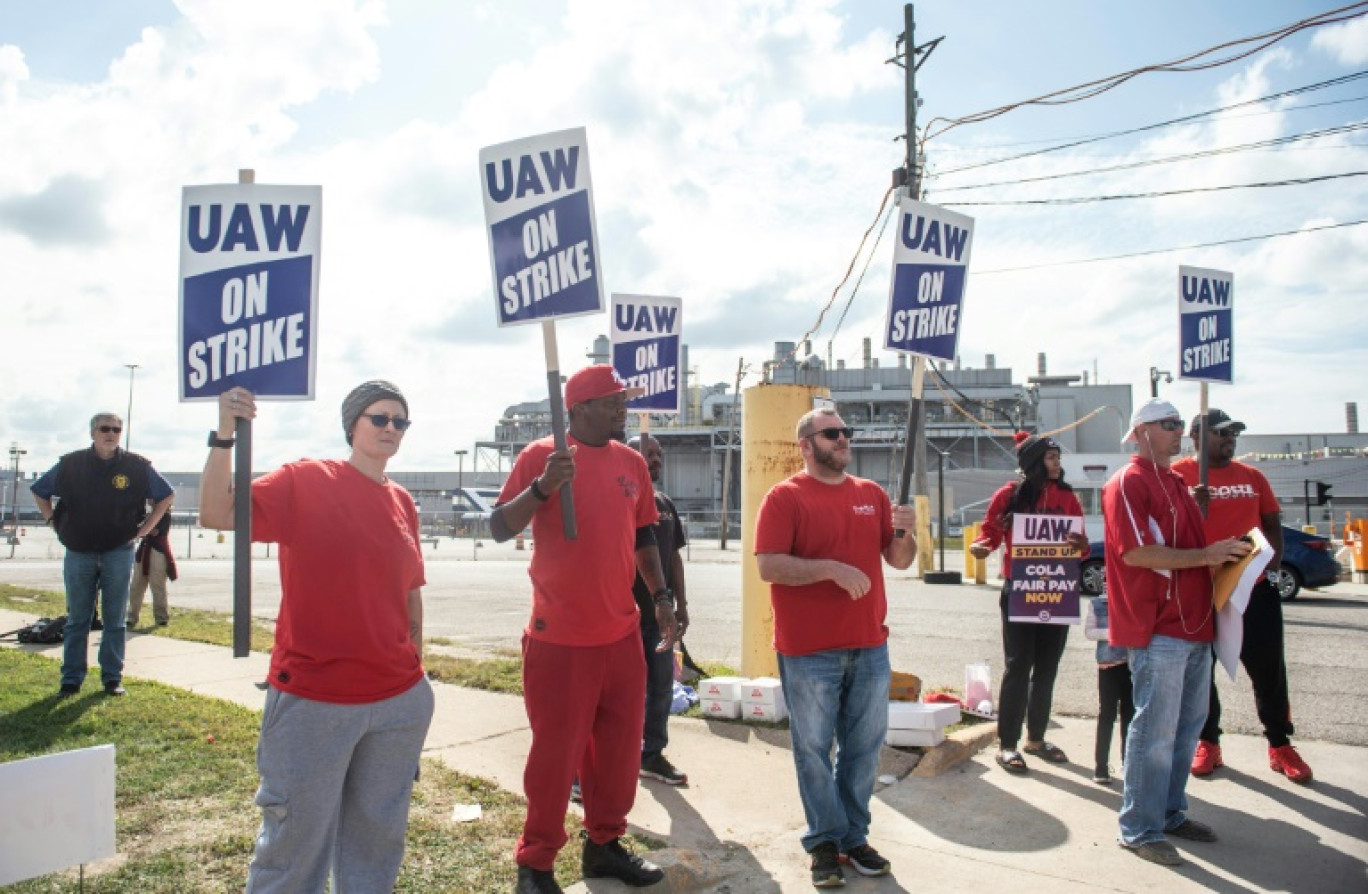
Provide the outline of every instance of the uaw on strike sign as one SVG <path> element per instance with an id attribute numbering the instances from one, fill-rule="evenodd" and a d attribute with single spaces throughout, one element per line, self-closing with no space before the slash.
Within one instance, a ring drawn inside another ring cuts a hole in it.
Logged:
<path id="1" fill-rule="evenodd" d="M 236 384 L 263 398 L 308 399 L 314 397 L 321 216 L 321 187 L 236 184 L 185 187 L 183 193 L 180 245 L 180 397 L 182 401 L 209 400 Z"/>
<path id="2" fill-rule="evenodd" d="M 628 388 L 643 388 L 644 394 L 627 402 L 630 411 L 662 413 L 676 413 L 680 411 L 682 374 L 681 368 L 682 312 L 680 298 L 613 294 L 611 316 L 612 366 Z"/>
<path id="3" fill-rule="evenodd" d="M 1229 272 L 1180 265 L 1179 277 L 1180 355 L 1179 359 L 1180 379 L 1199 381 L 1233 383 L 1233 274 Z"/>
<path id="4" fill-rule="evenodd" d="M 1008 620 L 1014 622 L 1057 624 L 1075 624 L 1080 622 L 1080 555 L 1066 542 L 1070 532 L 1083 532 L 1082 519 L 1077 516 L 1014 514 L 1012 518 L 1011 575 L 1008 599 Z"/>
<path id="5" fill-rule="evenodd" d="M 485 214 L 490 236 L 492 271 L 496 294 L 498 325 L 505 326 L 600 312 L 604 304 L 585 128 L 579 128 L 512 141 L 480 150 L 479 158 Z"/>
<path id="6" fill-rule="evenodd" d="M 974 222 L 972 218 L 921 202 L 905 201 L 901 209 L 890 294 L 885 347 L 892 350 L 950 361 L 956 356 Z"/>

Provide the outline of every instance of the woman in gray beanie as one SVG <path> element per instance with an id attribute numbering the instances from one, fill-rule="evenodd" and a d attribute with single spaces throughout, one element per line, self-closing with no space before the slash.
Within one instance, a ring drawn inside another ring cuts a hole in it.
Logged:
<path id="1" fill-rule="evenodd" d="M 262 823 L 246 886 L 249 892 L 322 892 L 330 875 L 334 890 L 391 891 L 402 861 L 410 795 L 433 708 L 433 696 L 421 663 L 423 565 L 416 508 L 408 492 L 385 476 L 386 463 L 396 454 L 410 423 L 406 398 L 396 386 L 378 379 L 360 384 L 343 400 L 341 417 L 350 455 L 347 460 L 300 460 L 256 478 L 250 489 L 252 540 L 279 543 L 282 591 L 258 751 Z M 228 531 L 234 527 L 230 458 L 235 421 L 256 416 L 253 394 L 236 386 L 220 396 L 218 429 L 210 433 L 210 453 L 201 482 L 201 525 Z"/>
<path id="2" fill-rule="evenodd" d="M 1003 560 L 1004 583 L 1000 597 L 1005 667 L 998 707 L 999 765 L 1011 773 L 1025 773 L 1028 769 L 1022 754 L 1029 754 L 1057 764 L 1068 761 L 1064 752 L 1044 739 L 1049 720 L 1055 677 L 1066 644 L 1068 625 L 1009 621 L 1008 605 L 1011 580 L 1011 537 L 1013 516 L 1018 513 L 1083 517 L 1082 508 L 1070 485 L 1064 481 L 1060 447 L 1053 438 L 1016 433 L 1019 476 L 999 489 L 990 501 L 980 537 L 969 547 L 973 555 L 982 560 L 1001 544 L 1006 544 Z M 1068 543 L 1084 557 L 1088 553 L 1087 535 L 1075 532 L 1068 535 Z M 1024 719 L 1027 729 L 1027 742 L 1019 751 L 1018 744 Z"/>

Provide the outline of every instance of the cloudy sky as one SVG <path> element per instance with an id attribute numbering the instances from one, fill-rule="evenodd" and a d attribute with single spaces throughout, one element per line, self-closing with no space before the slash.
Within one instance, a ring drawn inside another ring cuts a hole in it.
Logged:
<path id="1" fill-rule="evenodd" d="M 497 328 L 476 160 L 481 146 L 581 125 L 588 129 L 603 270 L 610 291 L 682 296 L 691 360 L 704 384 L 731 380 L 740 357 L 757 371 L 778 342 L 807 333 L 843 276 L 903 154 L 903 79 L 889 59 L 902 26 L 903 4 L 870 0 L 502 0 L 472 3 L 413 0 L 0 0 L 0 449 L 18 442 L 33 470 L 86 443 L 86 421 L 97 408 L 127 409 L 130 364 L 137 364 L 131 445 L 169 472 L 200 468 L 212 407 L 177 402 L 178 229 L 182 186 L 236 181 L 238 168 L 255 168 L 258 183 L 321 184 L 324 206 L 317 401 L 266 405 L 257 428 L 257 466 L 344 452 L 336 413 L 343 395 L 363 378 L 389 377 L 408 393 L 414 420 L 397 469 L 454 468 L 452 452 L 489 437 L 505 406 L 546 396 L 540 326 Z M 1232 270 L 1236 281 L 1236 385 L 1212 387 L 1212 400 L 1263 433 L 1343 431 L 1345 401 L 1368 402 L 1368 224 L 1083 265 L 1077 261 L 1349 223 L 1368 217 L 1368 177 L 1084 204 L 957 205 L 1185 190 L 1368 171 L 1368 77 L 1163 128 L 955 173 L 954 169 L 1255 100 L 1368 70 L 1368 16 L 1304 31 L 1234 63 L 1198 72 L 1146 73 L 1105 94 L 1069 105 L 1025 108 L 938 134 L 927 142 L 927 199 L 976 217 L 977 231 L 959 350 L 965 365 L 980 366 L 988 352 L 1026 376 L 1044 351 L 1052 373 L 1088 373 L 1148 393 L 1150 366 L 1176 371 L 1178 264 Z M 920 71 L 921 124 L 967 116 L 1294 23 L 1337 4 L 1303 2 L 1002 2 L 918 4 L 917 43 L 945 37 Z M 838 332 L 832 326 L 851 295 L 847 285 L 813 342 L 817 352 L 858 364 L 864 336 L 881 343 L 892 251 L 891 228 L 879 245 Z M 606 318 L 580 318 L 558 326 L 562 370 L 576 370 Z M 1331 130 L 1321 137 L 1120 170 L 1101 169 Z M 1188 412 L 1197 408 L 1196 384 L 1162 386 Z"/>

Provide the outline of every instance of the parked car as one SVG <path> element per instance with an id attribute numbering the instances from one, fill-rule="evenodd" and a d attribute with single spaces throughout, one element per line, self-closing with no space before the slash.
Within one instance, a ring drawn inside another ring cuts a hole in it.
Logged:
<path id="1" fill-rule="evenodd" d="M 1305 533 L 1295 528 L 1283 525 L 1284 550 L 1275 585 L 1283 602 L 1295 600 L 1303 588 L 1314 589 L 1334 584 L 1338 581 L 1341 569 L 1334 557 L 1333 546 L 1327 538 Z M 1090 544 L 1090 555 L 1081 565 L 1081 588 L 1084 595 L 1095 596 L 1105 592 L 1104 542 L 1097 541 Z"/>

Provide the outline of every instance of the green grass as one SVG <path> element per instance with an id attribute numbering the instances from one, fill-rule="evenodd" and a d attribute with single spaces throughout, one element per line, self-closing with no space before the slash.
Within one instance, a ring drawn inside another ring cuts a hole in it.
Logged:
<path id="1" fill-rule="evenodd" d="M 200 610 L 176 608 L 170 626 L 158 627 L 152 622 L 150 604 L 144 607 L 144 624 L 128 630 L 139 634 L 159 636 L 229 647 L 233 646 L 233 624 L 231 615 Z M 0 608 L 51 617 L 55 617 L 66 613 L 64 593 L 0 584 Z M 250 647 L 252 651 L 269 653 L 273 644 L 273 625 L 253 618 L 251 632 Z"/>
<path id="2" fill-rule="evenodd" d="M 454 657 L 429 650 L 423 655 L 423 664 L 431 679 L 458 686 L 521 696 L 523 692 L 521 659 L 502 657 L 487 659 L 477 659 Z"/>
<path id="3" fill-rule="evenodd" d="M 62 701 L 53 696 L 53 661 L 18 650 L 0 650 L 0 717 L 0 762 L 113 742 L 116 748 L 116 847 L 122 859 L 88 868 L 89 890 L 104 892 L 242 891 L 259 820 L 253 799 L 257 783 L 255 752 L 260 716 L 250 709 L 146 681 L 138 681 L 135 695 L 115 700 L 93 692 Z M 407 835 L 408 849 L 396 890 L 417 892 L 510 890 L 516 874 L 511 856 L 525 811 L 525 800 L 483 779 L 466 776 L 434 761 L 424 761 L 421 779 L 414 792 Z M 15 893 L 78 891 L 75 869 L 15 885 Z M 578 881 L 578 846 L 565 847 L 555 869 L 562 886 Z M 454 805 L 479 802 L 484 813 L 480 822 L 456 824 L 449 820 Z M 567 816 L 567 832 L 579 823 L 574 814 Z M 652 843 L 642 838 L 639 849 Z"/>

